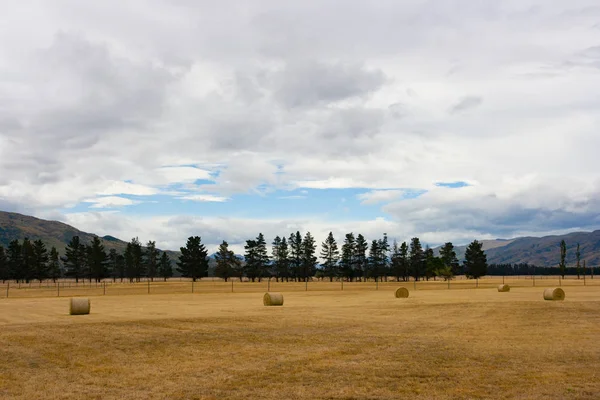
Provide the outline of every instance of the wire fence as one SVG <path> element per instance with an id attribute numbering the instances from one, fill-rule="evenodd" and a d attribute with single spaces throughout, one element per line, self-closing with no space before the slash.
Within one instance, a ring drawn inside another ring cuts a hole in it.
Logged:
<path id="1" fill-rule="evenodd" d="M 246 293 L 272 291 L 285 292 L 318 291 L 353 291 L 394 290 L 399 287 L 405 287 L 414 290 L 440 290 L 494 288 L 501 284 L 506 283 L 512 287 L 559 286 L 600 286 L 600 280 L 587 277 L 567 276 L 563 279 L 559 276 L 487 276 L 476 279 L 470 279 L 460 276 L 448 281 L 436 279 L 413 281 L 397 281 L 393 278 L 355 282 L 340 280 L 310 280 L 306 282 L 290 281 L 286 282 L 269 279 L 253 282 L 246 280 L 233 279 L 226 282 L 218 278 L 203 278 L 197 281 L 187 278 L 171 278 L 167 281 L 144 279 L 132 282 L 128 280 L 79 281 L 64 279 L 53 281 L 20 282 L 8 281 L 0 284 L 0 298 L 31 298 L 54 297 L 99 296 L 164 294 L 207 293 Z"/>

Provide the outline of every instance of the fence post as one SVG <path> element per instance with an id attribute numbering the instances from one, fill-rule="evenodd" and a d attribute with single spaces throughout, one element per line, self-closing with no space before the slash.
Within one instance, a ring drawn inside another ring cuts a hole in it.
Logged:
<path id="1" fill-rule="evenodd" d="M 376 279 L 376 290 L 378 290 L 378 280 L 376 276 L 375 281 Z"/>
<path id="2" fill-rule="evenodd" d="M 103 282 L 103 295 L 107 294 L 106 293 L 106 282 Z"/>
<path id="3" fill-rule="evenodd" d="M 416 279 L 415 277 L 414 284 L 414 290 L 416 290 Z"/>
<path id="4" fill-rule="evenodd" d="M 267 292 L 271 291 L 270 290 L 270 277 L 268 280 L 268 288 Z"/>
<path id="5" fill-rule="evenodd" d="M 341 289 L 343 292 L 343 277 L 341 280 Z"/>
<path id="6" fill-rule="evenodd" d="M 57 297 L 60 297 L 60 282 L 58 282 L 57 285 Z"/>
<path id="7" fill-rule="evenodd" d="M 146 286 L 148 286 L 147 291 L 149 295 L 150 293 L 150 280 L 147 281 L 148 285 Z"/>
<path id="8" fill-rule="evenodd" d="M 194 293 L 194 280 L 192 277 L 192 293 Z"/>
<path id="9" fill-rule="evenodd" d="M 8 299 L 9 295 L 9 290 L 10 282 L 7 282 L 7 289 L 6 296 Z"/>
<path id="10" fill-rule="evenodd" d="M 233 294 L 234 290 L 234 281 L 232 277 L 231 279 L 231 291 Z"/>
<path id="11" fill-rule="evenodd" d="M 309 290 L 308 289 L 308 278 L 305 278 L 305 291 Z"/>
<path id="12" fill-rule="evenodd" d="M 447 288 L 450 289 L 450 278 L 448 278 L 447 283 Z"/>

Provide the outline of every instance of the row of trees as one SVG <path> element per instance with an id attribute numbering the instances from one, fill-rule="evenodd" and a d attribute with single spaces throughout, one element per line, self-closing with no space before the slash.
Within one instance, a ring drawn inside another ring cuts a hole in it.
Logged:
<path id="1" fill-rule="evenodd" d="M 466 259 L 462 267 L 458 262 L 453 244 L 448 242 L 440 250 L 440 256 L 435 256 L 432 248 L 423 248 L 418 237 L 412 238 L 409 245 L 405 242 L 399 245 L 395 240 L 390 247 L 387 234 L 369 244 L 361 233 L 356 236 L 352 232 L 345 235 L 341 249 L 331 231 L 321 246 L 320 263 L 316 254 L 316 243 L 309 231 L 303 237 L 298 230 L 287 238 L 276 236 L 272 243 L 271 252 L 269 257 L 266 241 L 262 232 L 254 239 L 246 241 L 244 258 L 244 262 L 231 251 L 227 242 L 222 242 L 215 256 L 216 262 L 215 275 L 226 280 L 235 277 L 247 277 L 253 281 L 273 276 L 276 280 L 305 281 L 314 277 L 349 280 L 380 279 L 386 280 L 392 275 L 398 280 L 407 280 L 412 276 L 415 280 L 439 277 L 450 280 L 454 275 L 463 273 L 470 277 L 476 278 L 487 273 L 487 259 L 482 249 L 482 243 L 475 241 L 470 244 L 466 253 Z"/>
<path id="2" fill-rule="evenodd" d="M 468 246 L 463 265 L 459 264 L 453 244 L 449 242 L 442 246 L 437 257 L 429 246 L 424 249 L 418 237 L 412 238 L 410 242 L 389 244 L 387 234 L 369 244 L 362 234 L 347 233 L 340 247 L 331 231 L 321 246 L 320 258 L 316 253 L 316 241 L 309 231 L 303 236 L 298 230 L 287 238 L 278 236 L 272 241 L 270 254 L 263 234 L 246 241 L 244 258 L 239 257 L 230 249 L 227 242 L 223 241 L 214 257 L 216 262 L 215 275 L 226 280 L 246 277 L 253 281 L 273 277 L 278 280 L 306 281 L 315 277 L 332 279 L 358 280 L 374 279 L 387 280 L 391 275 L 398 280 L 407 280 L 412 276 L 415 280 L 436 278 L 451 279 L 453 275 L 462 274 L 475 278 L 487 274 L 487 260 L 479 242 L 475 241 Z M 6 250 L 0 245 L 0 278 L 28 282 L 32 280 L 57 279 L 64 276 L 77 280 L 86 279 L 99 281 L 105 278 L 139 280 L 143 277 L 167 279 L 173 275 L 172 263 L 167 253 L 157 249 L 154 241 L 150 241 L 144 246 L 136 237 L 127 244 L 123 254 L 112 248 L 107 252 L 102 241 L 97 236 L 88 244 L 83 244 L 78 236 L 74 236 L 66 247 L 64 256 L 60 257 L 54 246 L 49 253 L 41 240 L 31 241 L 26 238 L 22 243 L 17 240 L 11 242 Z M 183 276 L 196 280 L 208 275 L 209 263 L 207 250 L 199 236 L 191 236 L 180 250 L 181 254 L 176 263 L 176 270 Z"/>
<path id="3" fill-rule="evenodd" d="M 49 279 L 54 281 L 63 276 L 75 278 L 77 282 L 81 279 L 86 279 L 99 281 L 105 278 L 138 280 L 142 277 L 148 277 L 152 279 L 159 276 L 166 279 L 173 275 L 171 260 L 167 254 L 156 249 L 155 242 L 149 241 L 144 248 L 136 237 L 127 244 L 125 251 L 121 254 L 116 249 L 111 249 L 107 252 L 102 242 L 98 237 L 94 237 L 90 244 L 83 244 L 78 236 L 74 236 L 66 247 L 64 256 L 60 257 L 56 248 L 52 247 L 49 253 L 44 243 L 40 239 L 32 242 L 27 238 L 23 239 L 22 243 L 17 240 L 10 241 L 7 249 L 0 245 L 0 280 L 4 281 L 9 279 L 26 282 Z"/>

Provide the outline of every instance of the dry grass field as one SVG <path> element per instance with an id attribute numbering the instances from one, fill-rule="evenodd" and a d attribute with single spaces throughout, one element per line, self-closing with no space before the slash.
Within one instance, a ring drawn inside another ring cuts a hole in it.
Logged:
<path id="1" fill-rule="evenodd" d="M 394 299 L 393 292 L 397 284 L 383 284 L 376 290 L 284 291 L 284 307 L 263 307 L 263 291 L 224 293 L 211 292 L 171 294 L 101 295 L 92 297 L 91 315 L 69 316 L 67 297 L 0 298 L 0 399 L 401 399 L 600 399 L 600 286 L 565 287 L 566 299 L 560 302 L 542 300 L 543 280 L 534 287 L 513 287 L 509 293 L 499 293 L 493 288 L 438 290 L 412 290 L 408 299 Z"/>

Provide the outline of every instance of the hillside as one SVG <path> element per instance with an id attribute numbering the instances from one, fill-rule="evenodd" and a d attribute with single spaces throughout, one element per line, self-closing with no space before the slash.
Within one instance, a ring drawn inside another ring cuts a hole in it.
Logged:
<path id="1" fill-rule="evenodd" d="M 6 212 L 0 211 L 0 245 L 7 247 L 10 241 L 15 239 L 22 240 L 27 237 L 31 240 L 41 239 L 49 249 L 54 246 L 58 251 L 61 256 L 64 255 L 66 245 L 75 236 L 79 236 L 81 241 L 85 244 L 91 243 L 95 235 L 94 234 L 81 231 L 69 225 L 56 221 L 50 221 L 16 213 Z M 124 252 L 127 242 L 108 235 L 101 238 L 107 251 L 113 248 L 120 252 Z M 180 253 L 167 250 L 166 252 L 173 261 L 177 260 Z"/>
<path id="2" fill-rule="evenodd" d="M 545 267 L 552 266 L 557 266 L 560 260 L 560 242 L 564 239 L 567 245 L 566 263 L 572 265 L 576 262 L 575 254 L 577 243 L 580 243 L 581 261 L 586 260 L 587 266 L 600 266 L 600 230 L 592 232 L 576 232 L 564 235 L 554 235 L 542 237 L 523 237 L 511 239 L 482 240 L 483 248 L 486 253 L 489 263 L 508 263 L 512 264 L 519 263 L 527 263 Z M 462 261 L 467 246 L 455 246 L 458 259 Z M 435 254 L 439 254 L 439 246 L 433 250 Z"/>

